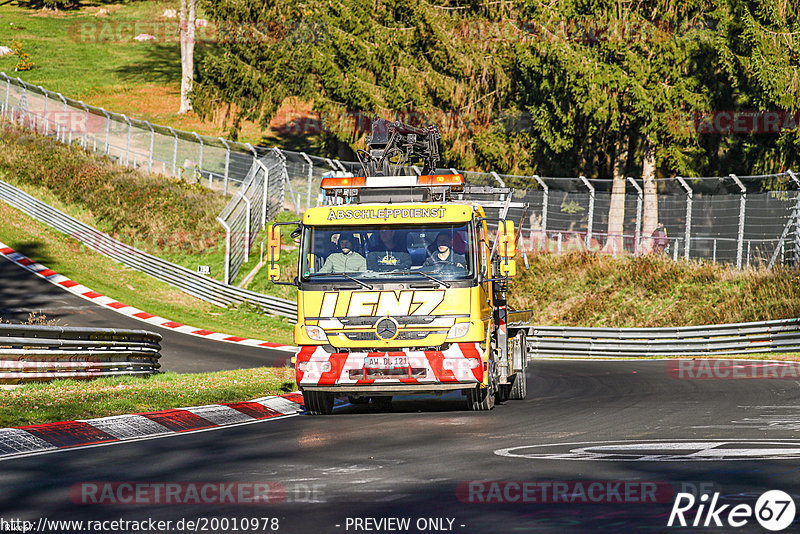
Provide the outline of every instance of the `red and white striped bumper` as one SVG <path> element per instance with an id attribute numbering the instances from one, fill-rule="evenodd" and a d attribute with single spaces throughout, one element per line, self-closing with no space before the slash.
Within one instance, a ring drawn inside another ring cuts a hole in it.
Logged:
<path id="1" fill-rule="evenodd" d="M 441 389 L 450 389 L 459 384 L 464 384 L 468 387 L 483 381 L 484 372 L 483 351 L 478 343 L 454 343 L 446 351 L 404 351 L 329 353 L 319 346 L 302 346 L 296 356 L 296 379 L 300 387 L 336 386 L 346 390 L 348 385 L 353 387 L 352 391 L 382 386 L 393 388 L 404 385 L 420 387 L 433 386 L 429 389 L 435 390 L 437 385 L 446 386 Z M 394 360 L 399 357 L 406 357 L 408 366 L 375 369 L 365 365 L 368 358 L 387 357 Z"/>

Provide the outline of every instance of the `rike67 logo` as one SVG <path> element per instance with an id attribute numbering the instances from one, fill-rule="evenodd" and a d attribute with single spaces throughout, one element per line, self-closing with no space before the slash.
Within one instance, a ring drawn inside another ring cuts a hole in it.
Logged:
<path id="1" fill-rule="evenodd" d="M 781 490 L 770 490 L 761 495 L 756 502 L 754 507 L 748 504 L 738 504 L 733 507 L 729 504 L 719 505 L 720 492 L 715 493 L 710 498 L 708 494 L 704 494 L 697 498 L 689 493 L 678 493 L 668 520 L 667 526 L 720 527 L 726 526 L 738 528 L 747 525 L 753 518 L 764 528 L 771 531 L 782 531 L 792 524 L 796 511 L 795 504 L 791 496 Z M 693 520 L 687 520 L 687 515 L 690 519 L 696 505 L 696 510 L 693 514 Z"/>

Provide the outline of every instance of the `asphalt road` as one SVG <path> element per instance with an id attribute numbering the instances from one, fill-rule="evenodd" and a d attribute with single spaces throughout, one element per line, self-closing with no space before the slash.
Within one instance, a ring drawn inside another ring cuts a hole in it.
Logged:
<path id="1" fill-rule="evenodd" d="M 271 349 L 251 347 L 199 338 L 135 320 L 104 307 L 76 296 L 38 277 L 0 256 L 0 317 L 12 322 L 26 321 L 30 312 L 42 312 L 50 319 L 58 319 L 58 326 L 70 326 L 141 329 L 158 332 L 163 336 L 161 358 L 162 370 L 180 372 L 203 372 L 266 366 L 282 366 L 289 362 L 290 353 Z"/>
<path id="2" fill-rule="evenodd" d="M 186 532 L 175 528 L 180 520 L 199 520 L 211 532 L 260 532 L 325 533 L 362 532 L 670 532 L 667 524 L 677 492 L 708 496 L 705 510 L 718 492 L 716 507 L 727 505 L 719 519 L 726 521 L 733 504 L 753 506 L 766 490 L 781 490 L 797 498 L 800 494 L 800 386 L 796 379 L 730 379 L 730 375 L 714 379 L 675 378 L 675 364 L 663 361 L 543 361 L 531 362 L 526 401 L 510 401 L 487 413 L 465 413 L 458 398 L 395 401 L 390 412 L 375 412 L 367 406 L 344 405 L 327 417 L 300 416 L 165 438 L 64 451 L 0 462 L 0 517 L 32 520 L 161 520 L 174 522 L 160 532 Z M 190 488 L 207 488 L 206 483 L 272 484 L 273 503 L 167 504 L 164 492 L 146 504 L 113 503 L 131 496 L 119 489 L 124 481 L 151 492 L 161 483 L 183 483 L 173 498 L 192 500 Z M 705 528 L 685 528 L 689 532 L 767 532 L 750 516 L 742 528 Z M 277 523 L 236 530 L 218 521 L 277 519 Z M 409 529 L 385 521 L 389 518 L 409 518 Z M 684 519 L 691 525 L 698 507 L 687 507 Z M 525 496 L 509 482 L 528 482 Z M 748 375 L 751 364 L 743 363 L 736 368 Z M 783 532 L 798 530 L 798 520 Z M 773 498 L 768 509 L 780 505 Z"/>

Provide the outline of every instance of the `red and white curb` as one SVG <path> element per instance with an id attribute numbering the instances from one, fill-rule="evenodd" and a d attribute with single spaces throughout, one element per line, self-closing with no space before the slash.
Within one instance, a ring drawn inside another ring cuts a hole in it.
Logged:
<path id="1" fill-rule="evenodd" d="M 53 452 L 63 449 L 86 446 L 111 444 L 124 441 L 156 438 L 190 432 L 208 430 L 226 426 L 250 423 L 268 419 L 298 415 L 304 410 L 302 393 L 295 392 L 277 396 L 270 396 L 249 401 L 164 410 L 154 412 L 113 416 L 88 420 L 69 421 L 0 429 L 0 460 L 43 453 Z"/>
<path id="2" fill-rule="evenodd" d="M 80 297 L 115 311 L 121 314 L 144 322 L 149 324 L 166 328 L 186 334 L 214 340 L 252 346 L 269 348 L 293 353 L 297 352 L 297 347 L 255 339 L 245 338 L 216 332 L 187 325 L 154 315 L 115 300 L 92 290 L 85 286 L 49 269 L 0 242 L 0 255 L 4 257 L 21 267 L 65 290 Z"/>

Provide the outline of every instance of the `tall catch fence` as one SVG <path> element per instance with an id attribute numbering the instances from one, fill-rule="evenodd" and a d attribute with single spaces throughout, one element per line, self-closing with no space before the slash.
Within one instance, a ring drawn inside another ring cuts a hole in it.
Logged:
<path id="1" fill-rule="evenodd" d="M 0 73 L 0 108 L 0 117 L 71 144 L 75 143 L 137 169 L 193 180 L 232 197 L 230 202 L 218 219 L 226 229 L 226 283 L 235 283 L 264 222 L 283 209 L 298 213 L 320 202 L 319 187 L 322 177 L 330 173 L 358 173 L 359 163 L 316 157 L 304 153 L 259 147 L 172 129 L 94 107 Z M 800 181 L 791 171 L 770 175 L 656 179 L 657 219 L 666 230 L 664 253 L 673 258 L 698 259 L 733 264 L 742 269 L 751 266 L 800 265 Z M 508 214 L 521 229 L 523 252 L 544 251 L 559 253 L 574 250 L 602 251 L 611 254 L 638 254 L 658 249 L 651 224 L 646 227 L 644 184 L 640 178 L 627 178 L 623 202 L 612 202 L 612 181 L 582 177 L 559 178 L 437 169 L 437 172 L 461 172 L 469 184 L 514 187 L 514 200 L 528 206 L 508 208 Z M 621 205 L 622 233 L 609 235 L 608 224 L 612 205 Z M 408 167 L 408 173 L 420 174 L 418 167 Z"/>

